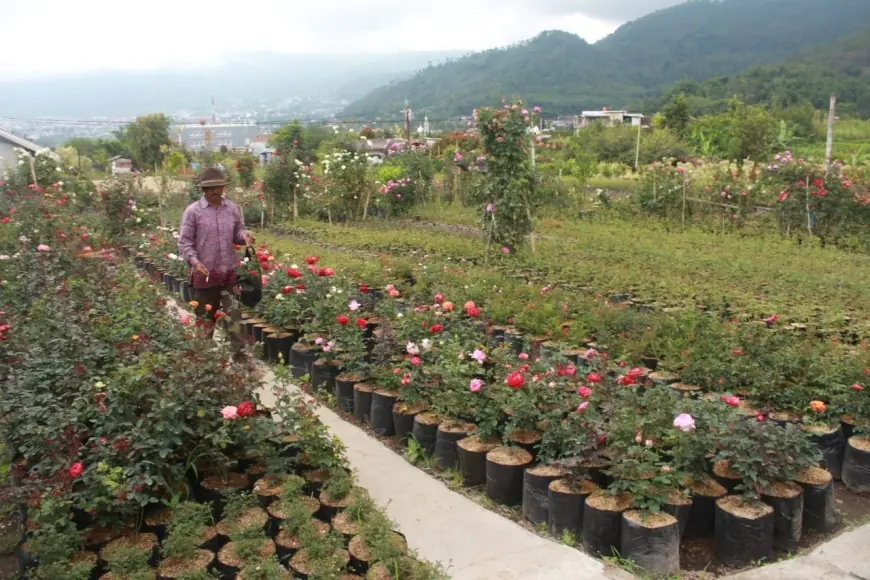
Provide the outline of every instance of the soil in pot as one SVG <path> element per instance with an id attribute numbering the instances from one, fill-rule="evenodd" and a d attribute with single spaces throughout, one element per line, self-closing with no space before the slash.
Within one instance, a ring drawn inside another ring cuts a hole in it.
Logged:
<path id="1" fill-rule="evenodd" d="M 254 323 L 252 326 L 252 334 L 254 342 L 260 343 L 264 341 L 264 333 L 270 326 L 267 322 L 263 321 L 263 322 Z"/>
<path id="2" fill-rule="evenodd" d="M 698 398 L 702 392 L 702 388 L 698 386 L 681 383 L 677 382 L 669 385 L 671 389 L 675 391 L 680 394 L 684 398 Z"/>
<path id="3" fill-rule="evenodd" d="M 144 524 L 142 528 L 142 532 L 148 532 L 153 533 L 157 537 L 158 541 L 162 541 L 165 536 L 168 524 L 172 514 L 170 508 L 163 506 L 150 512 L 144 519 Z"/>
<path id="4" fill-rule="evenodd" d="M 353 400 L 354 415 L 356 419 L 364 423 L 369 423 L 371 413 L 372 397 L 374 390 L 374 386 L 366 383 L 359 383 L 354 385 L 353 392 L 354 402 Z"/>
<path id="5" fill-rule="evenodd" d="M 401 445 L 405 447 L 413 429 L 414 419 L 416 415 L 425 411 L 427 407 L 421 403 L 410 405 L 404 402 L 396 402 L 393 406 L 392 413 L 392 417 L 395 436 Z"/>
<path id="6" fill-rule="evenodd" d="M 677 383 L 679 382 L 679 376 L 673 373 L 665 371 L 657 371 L 649 373 L 648 378 L 650 380 L 655 384 L 665 386 Z"/>
<path id="7" fill-rule="evenodd" d="M 548 485 L 548 528 L 551 535 L 559 539 L 565 531 L 571 532 L 575 538 L 581 539 L 583 531 L 583 519 L 586 498 L 592 493 L 600 489 L 597 484 L 587 480 L 576 482 L 566 479 L 557 479 Z"/>
<path id="8" fill-rule="evenodd" d="M 215 528 L 219 536 L 226 538 L 230 537 L 235 531 L 252 530 L 265 530 L 269 518 L 267 513 L 263 508 L 253 507 L 246 510 L 241 516 L 234 520 L 223 519 L 216 524 Z"/>
<path id="9" fill-rule="evenodd" d="M 754 500 L 744 501 L 738 496 L 727 496 L 715 501 L 715 554 L 724 564 L 732 568 L 741 568 L 762 560 L 768 562 L 773 559 L 774 509 L 765 503 Z"/>
<path id="10" fill-rule="evenodd" d="M 762 493 L 761 500 L 774 508 L 774 535 L 773 540 L 775 549 L 780 551 L 795 552 L 799 549 L 799 543 L 802 537 L 803 521 L 803 491 L 799 484 L 792 482 L 778 482 Z"/>
<path id="11" fill-rule="evenodd" d="M 548 522 L 549 505 L 548 500 L 548 492 L 550 483 L 565 476 L 565 472 L 558 467 L 546 465 L 525 468 L 523 479 L 522 514 L 531 522 L 536 525 Z"/>
<path id="12" fill-rule="evenodd" d="M 621 557 L 631 560 L 646 572 L 668 576 L 680 574 L 680 533 L 678 520 L 672 515 L 662 512 L 655 514 L 630 509 L 622 514 L 620 534 L 621 547 L 620 552 Z"/>
<path id="13" fill-rule="evenodd" d="M 486 484 L 486 455 L 499 445 L 495 440 L 483 440 L 478 436 L 474 435 L 457 441 L 457 453 L 460 473 L 465 487 L 474 487 Z"/>
<path id="14" fill-rule="evenodd" d="M 486 454 L 486 493 L 489 498 L 498 504 L 511 506 L 520 504 L 522 500 L 523 476 L 525 468 L 530 465 L 533 459 L 529 452 L 519 447 L 497 447 Z"/>
<path id="15" fill-rule="evenodd" d="M 780 426 L 784 426 L 788 424 L 799 424 L 802 419 L 800 415 L 786 411 L 774 411 L 768 414 L 769 419 L 773 421 Z"/>
<path id="16" fill-rule="evenodd" d="M 350 541 L 348 547 L 348 551 L 350 555 L 350 562 L 353 570 L 361 574 L 365 574 L 372 563 L 369 549 L 362 536 L 355 536 Z M 397 551 L 403 553 L 407 551 L 407 542 L 403 536 L 394 532 L 390 541 Z"/>
<path id="17" fill-rule="evenodd" d="M 263 477 L 257 480 L 253 488 L 253 492 L 256 496 L 261 506 L 265 508 L 279 497 L 283 485 L 287 480 L 287 476 L 283 475 L 279 475 L 271 474 Z"/>
<path id="18" fill-rule="evenodd" d="M 130 548 L 145 552 L 150 552 L 148 563 L 151 567 L 156 566 L 158 558 L 158 539 L 156 535 L 152 533 L 144 532 L 146 533 L 130 533 L 109 542 L 100 551 L 99 556 L 102 561 L 109 561 L 113 552 L 119 549 Z"/>
<path id="19" fill-rule="evenodd" d="M 282 505 L 281 501 L 274 501 L 266 509 L 269 519 L 266 525 L 266 532 L 268 536 L 273 537 L 277 534 L 279 528 L 283 521 L 286 517 Z M 318 499 L 310 496 L 300 496 L 299 499 L 308 509 L 313 518 L 321 509 L 321 505 Z"/>
<path id="20" fill-rule="evenodd" d="M 868 427 L 867 421 L 856 420 L 852 415 L 841 415 L 840 420 L 845 439 L 847 440 L 853 436 L 856 428 L 860 426 L 863 427 Z"/>
<path id="21" fill-rule="evenodd" d="M 215 552 L 226 542 L 227 538 L 219 534 L 218 533 L 216 528 L 212 526 L 208 526 L 204 528 L 200 537 L 201 541 L 198 547 L 201 549 L 207 550 L 211 552 Z"/>
<path id="22" fill-rule="evenodd" d="M 299 536 L 292 534 L 285 528 L 280 528 L 275 538 L 275 543 L 279 562 L 284 563 L 295 553 L 302 547 Z M 323 537 L 329 532 L 330 528 L 329 524 L 314 518 L 311 523 L 319 537 Z"/>
<path id="23" fill-rule="evenodd" d="M 307 579 L 309 575 L 312 571 L 309 565 L 305 549 L 303 548 L 295 553 L 291 558 L 289 562 L 289 568 L 303 578 Z M 336 553 L 337 562 L 346 566 L 350 561 L 350 557 L 347 551 L 342 549 Z"/>
<path id="24" fill-rule="evenodd" d="M 428 456 L 432 456 L 434 452 L 438 428 L 440 421 L 439 417 L 432 413 L 424 412 L 415 416 L 412 431 L 412 436 Z"/>
<path id="25" fill-rule="evenodd" d="M 466 437 L 476 430 L 476 426 L 472 424 L 453 421 L 445 421 L 438 426 L 436 437 L 434 454 L 435 458 L 435 465 L 440 469 L 454 469 L 458 464 L 457 442 Z"/>
<path id="26" fill-rule="evenodd" d="M 249 566 L 247 566 L 241 570 L 236 577 L 236 580 L 249 580 L 255 578 L 261 578 L 258 574 L 262 574 L 258 569 L 254 569 Z M 288 570 L 282 567 L 280 567 L 278 572 L 282 580 L 292 580 L 292 573 Z"/>
<path id="27" fill-rule="evenodd" d="M 529 452 L 533 458 L 537 456 L 538 448 L 542 439 L 542 435 L 540 432 L 532 430 L 518 430 L 510 433 L 507 437 L 509 441 Z"/>
<path id="28" fill-rule="evenodd" d="M 583 516 L 583 542 L 587 552 L 591 555 L 601 557 L 614 555 L 620 549 L 620 541 L 622 513 L 630 509 L 632 504 L 631 494 L 627 493 L 612 495 L 597 491 L 589 495 L 586 500 Z"/>
<path id="29" fill-rule="evenodd" d="M 330 474 L 328 470 L 322 469 L 313 469 L 302 472 L 302 476 L 306 482 L 306 492 L 312 495 L 318 495 L 323 485 L 327 480 Z"/>
<path id="30" fill-rule="evenodd" d="M 823 533 L 831 532 L 838 523 L 837 509 L 834 497 L 833 478 L 828 471 L 819 467 L 811 467 L 795 480 L 803 488 L 804 502 L 803 527 L 804 531 L 811 530 Z"/>
<path id="31" fill-rule="evenodd" d="M 111 541 L 131 532 L 131 528 L 110 528 L 95 524 L 90 527 L 85 531 L 83 539 L 83 544 L 88 551 L 99 552 L 101 548 Z"/>
<path id="32" fill-rule="evenodd" d="M 680 538 L 684 535 L 690 517 L 692 505 L 692 500 L 689 496 L 684 494 L 677 490 L 673 490 L 669 495 L 666 501 L 662 506 L 662 511 L 675 517 L 678 521 Z"/>
<path id="33" fill-rule="evenodd" d="M 730 493 L 740 483 L 741 479 L 739 475 L 731 471 L 729 463 L 727 460 L 721 460 L 713 463 L 712 470 L 713 478 L 725 488 Z"/>
<path id="34" fill-rule="evenodd" d="M 359 526 L 348 511 L 342 511 L 335 516 L 331 521 L 332 528 L 339 533 L 345 538 L 345 544 L 349 541 L 351 537 L 356 536 L 359 532 Z"/>
<path id="35" fill-rule="evenodd" d="M 219 551 L 215 563 L 216 569 L 221 573 L 224 578 L 235 578 L 240 571 L 245 566 L 245 562 L 237 554 L 235 541 L 225 544 Z M 262 543 L 262 547 L 256 552 L 260 557 L 269 558 L 276 554 L 276 548 L 275 543 L 272 539 L 264 538 Z"/>
<path id="36" fill-rule="evenodd" d="M 249 477 L 245 474 L 229 472 L 224 475 L 213 475 L 205 477 L 197 486 L 196 495 L 197 499 L 201 502 L 211 504 L 213 514 L 215 519 L 219 519 L 223 516 L 224 498 L 227 492 L 247 490 L 251 489 L 251 483 Z"/>
<path id="37" fill-rule="evenodd" d="M 298 342 L 292 346 L 290 353 L 290 363 L 292 367 L 292 375 L 296 378 L 300 378 L 306 375 L 311 376 L 315 359 L 320 348 L 316 346 Z"/>
<path id="38" fill-rule="evenodd" d="M 335 378 L 335 393 L 337 400 L 338 407 L 342 412 L 350 413 L 354 413 L 354 385 L 365 381 L 367 377 L 351 373 L 342 373 Z"/>
<path id="39" fill-rule="evenodd" d="M 157 569 L 159 580 L 174 580 L 183 574 L 209 568 L 215 559 L 215 554 L 211 551 L 199 549 L 194 556 L 187 558 L 180 557 L 166 558 L 160 562 Z"/>
<path id="40" fill-rule="evenodd" d="M 318 517 L 324 521 L 329 522 L 339 513 L 349 506 L 352 500 L 352 495 L 350 492 L 341 498 L 333 498 L 321 491 L 319 498 L 321 509 Z"/>
<path id="41" fill-rule="evenodd" d="M 691 493 L 692 505 L 689 518 L 684 533 L 685 537 L 691 539 L 703 539 L 711 537 L 714 531 L 715 507 L 715 502 L 727 494 L 727 490 L 720 484 L 711 478 L 705 480 L 697 481 L 687 481 L 686 486 Z"/>
<path id="42" fill-rule="evenodd" d="M 394 434 L 393 417 L 393 408 L 399 395 L 397 392 L 384 389 L 376 389 L 372 394 L 372 399 L 370 421 L 371 427 L 375 434 L 382 436 L 390 436 Z"/>
<path id="43" fill-rule="evenodd" d="M 870 438 L 866 437 L 853 436 L 848 439 L 846 448 L 842 472 L 843 481 L 848 489 L 856 493 L 866 493 L 870 492 Z"/>
<path id="44" fill-rule="evenodd" d="M 837 481 L 842 478 L 843 461 L 846 447 L 846 441 L 841 427 L 839 424 L 835 427 L 821 426 L 805 426 L 804 429 L 810 434 L 810 438 L 817 444 L 823 456 L 820 466 L 828 470 Z"/>

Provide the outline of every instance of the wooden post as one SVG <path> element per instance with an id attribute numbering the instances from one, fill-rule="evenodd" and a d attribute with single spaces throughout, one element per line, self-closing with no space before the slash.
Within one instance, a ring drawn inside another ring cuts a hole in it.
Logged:
<path id="1" fill-rule="evenodd" d="M 295 184 L 293 187 L 293 208 L 292 206 L 293 214 L 293 219 L 295 222 L 298 218 L 298 208 L 297 191 L 297 187 Z"/>
<path id="2" fill-rule="evenodd" d="M 38 187 L 37 177 L 35 171 L 35 163 L 34 156 L 28 153 L 28 157 L 30 165 L 32 179 L 35 186 Z"/>
<path id="3" fill-rule="evenodd" d="M 808 231 L 809 235 L 812 235 L 812 222 L 810 208 L 810 177 L 811 176 L 807 175 L 806 180 L 806 195 L 805 193 L 806 201 L 807 223 Z"/>
<path id="4" fill-rule="evenodd" d="M 487 241 L 484 266 L 488 268 L 488 262 L 490 251 L 493 232 L 495 225 L 495 221 L 494 212 L 490 214 L 491 218 Z"/>
<path id="5" fill-rule="evenodd" d="M 368 187 L 364 204 L 362 219 L 365 220 L 367 219 L 367 212 L 370 202 L 372 194 L 372 186 Z"/>
<path id="6" fill-rule="evenodd" d="M 639 158 L 641 138 L 642 125 L 642 121 L 638 126 L 638 130 L 636 150 L 636 155 L 634 167 L 635 172 L 637 172 L 639 165 Z"/>
<path id="7" fill-rule="evenodd" d="M 685 227 L 686 211 L 686 195 L 687 181 L 684 177 L 683 189 L 682 202 L 682 226 Z"/>
<path id="8" fill-rule="evenodd" d="M 833 135 L 834 123 L 836 115 L 836 94 L 831 94 L 830 101 L 827 130 L 826 156 L 825 165 L 825 176 L 827 177 L 831 166 L 833 143 Z"/>

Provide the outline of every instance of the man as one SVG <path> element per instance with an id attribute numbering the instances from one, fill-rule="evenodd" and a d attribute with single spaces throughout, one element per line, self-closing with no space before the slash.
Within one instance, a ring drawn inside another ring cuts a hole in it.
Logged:
<path id="1" fill-rule="evenodd" d="M 222 310 L 226 313 L 226 307 L 230 295 L 236 293 L 236 267 L 238 259 L 234 244 L 252 245 L 254 241 L 252 234 L 244 229 L 243 217 L 239 207 L 222 196 L 228 182 L 223 173 L 217 168 L 207 168 L 200 176 L 199 185 L 203 193 L 202 198 L 187 207 L 182 217 L 179 241 L 179 252 L 191 269 L 191 284 L 195 291 L 196 315 L 208 321 L 213 321 L 216 313 Z M 209 325 L 209 335 L 213 330 L 213 326 Z"/>

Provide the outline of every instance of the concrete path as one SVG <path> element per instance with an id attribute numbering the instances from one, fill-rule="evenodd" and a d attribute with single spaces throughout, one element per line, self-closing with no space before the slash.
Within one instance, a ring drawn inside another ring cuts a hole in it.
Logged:
<path id="1" fill-rule="evenodd" d="M 454 580 L 579 580 L 630 579 L 634 577 L 619 569 L 609 567 L 577 550 L 545 539 L 524 529 L 507 519 L 452 491 L 439 481 L 411 465 L 392 450 L 354 425 L 345 421 L 330 409 L 319 405 L 317 412 L 322 422 L 346 445 L 346 455 L 356 473 L 360 485 L 365 488 L 407 537 L 409 545 L 421 558 L 444 565 Z M 264 386 L 260 393 L 262 402 L 268 406 L 275 400 L 270 392 L 274 377 L 268 368 L 264 367 Z"/>
<path id="2" fill-rule="evenodd" d="M 729 580 L 870 580 L 870 524 L 844 533 L 804 555 L 782 562 L 750 570 L 729 576 Z"/>

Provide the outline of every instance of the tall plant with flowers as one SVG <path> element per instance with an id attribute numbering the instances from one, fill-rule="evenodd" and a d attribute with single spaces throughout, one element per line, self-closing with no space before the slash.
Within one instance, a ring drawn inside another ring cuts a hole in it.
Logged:
<path id="1" fill-rule="evenodd" d="M 326 214 L 328 220 L 352 221 L 362 216 L 370 190 L 367 174 L 368 164 L 366 155 L 349 151 L 337 151 L 332 154 L 324 156 L 322 167 L 324 181 L 319 201 L 319 205 Z"/>
<path id="2" fill-rule="evenodd" d="M 529 130 L 535 123 L 540 110 L 528 111 L 521 102 L 506 104 L 500 109 L 485 108 L 475 111 L 476 124 L 482 138 L 486 158 L 486 172 L 481 192 L 488 201 L 482 209 L 484 229 L 493 243 L 510 251 L 523 245 L 525 238 L 533 229 L 532 218 L 538 181 L 530 156 L 531 137 Z"/>

